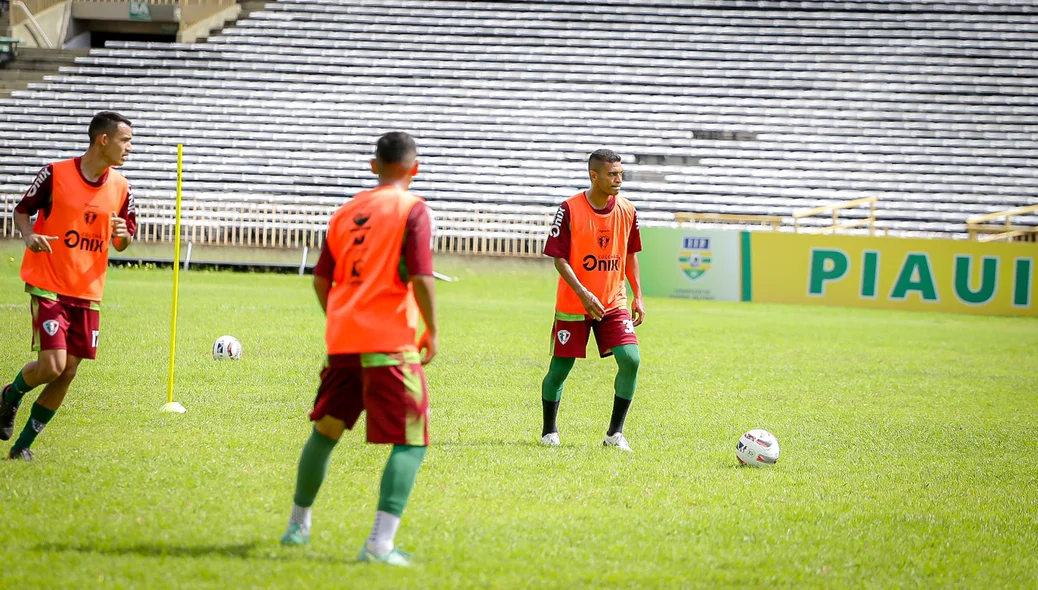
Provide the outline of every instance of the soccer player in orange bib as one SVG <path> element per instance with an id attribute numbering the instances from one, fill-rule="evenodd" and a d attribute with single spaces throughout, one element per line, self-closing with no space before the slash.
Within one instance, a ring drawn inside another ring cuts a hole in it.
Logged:
<path id="1" fill-rule="evenodd" d="M 542 383 L 543 428 L 541 441 L 545 446 L 561 445 L 556 422 L 564 383 L 577 358 L 584 358 L 590 334 L 594 332 L 600 357 L 614 356 L 619 367 L 614 383 L 614 401 L 611 420 L 602 445 L 628 451 L 632 450 L 622 431 L 628 410 L 636 388 L 640 354 L 635 329 L 644 320 L 645 314 L 636 253 L 642 249 L 635 205 L 619 195 L 623 174 L 620 156 L 611 150 L 601 149 L 591 153 L 588 164 L 591 188 L 564 201 L 555 214 L 544 252 L 554 258 L 554 264 L 559 274 L 552 339 L 553 355 L 548 372 Z M 628 312 L 625 278 L 631 287 L 633 316 Z"/>
<path id="2" fill-rule="evenodd" d="M 311 418 L 316 423 L 299 461 L 293 510 L 281 544 L 300 545 L 310 541 L 311 507 L 326 474 L 332 451 L 345 429 L 352 429 L 362 411 L 366 411 L 367 442 L 394 445 L 382 476 L 378 506 L 372 531 L 357 559 L 401 566 L 411 565 L 411 557 L 394 546 L 395 535 L 428 444 L 428 392 L 423 367 L 437 355 L 438 332 L 435 314 L 431 215 L 425 202 L 407 191 L 418 169 L 416 144 L 410 135 L 394 131 L 379 138 L 371 168 L 378 176 L 379 187 L 358 193 L 331 216 L 324 246 L 314 271 L 314 287 L 326 318 L 327 365 L 324 369 Z M 416 345 L 419 314 L 426 330 Z"/>
<path id="3" fill-rule="evenodd" d="M 26 245 L 20 273 L 31 300 L 34 351 L 38 352 L 37 360 L 28 363 L 0 393 L 0 440 L 8 440 L 13 436 L 15 417 L 24 396 L 38 386 L 46 385 L 31 408 L 29 418 L 8 455 L 9 459 L 33 460 L 30 447 L 61 405 L 83 359 L 96 359 L 100 329 L 100 305 L 105 285 L 110 243 L 120 252 L 129 246 L 136 231 L 136 212 L 131 188 L 126 178 L 112 167 L 122 166 L 132 149 L 131 122 L 116 112 L 100 112 L 93 117 L 88 129 L 90 144 L 84 156 L 46 165 L 15 208 L 14 221 Z M 34 224 L 29 221 L 32 214 L 39 214 Z"/>

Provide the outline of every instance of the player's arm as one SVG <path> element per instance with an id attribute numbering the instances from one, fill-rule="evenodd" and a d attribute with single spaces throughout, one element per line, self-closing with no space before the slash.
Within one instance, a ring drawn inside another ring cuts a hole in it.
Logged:
<path id="1" fill-rule="evenodd" d="M 631 304 L 633 325 L 638 326 L 644 321 L 645 313 L 642 290 L 640 282 L 640 270 L 639 263 L 636 253 L 642 250 L 640 231 L 636 212 L 628 240 L 626 262 L 626 278 L 631 287 L 633 299 Z"/>
<path id="2" fill-rule="evenodd" d="M 643 322 L 645 315 L 645 310 L 640 282 L 640 271 L 638 259 L 635 253 L 627 254 L 626 261 L 626 278 L 630 285 L 633 297 L 631 305 L 633 325 L 638 326 Z"/>
<path id="3" fill-rule="evenodd" d="M 435 282 L 432 251 L 433 241 L 433 224 L 432 215 L 427 204 L 420 202 L 413 206 L 406 221 L 403 250 L 403 258 L 418 307 L 426 330 L 420 338 L 419 351 L 424 350 L 422 365 L 427 364 L 438 354 L 438 326 L 435 307 Z"/>
<path id="4" fill-rule="evenodd" d="M 132 242 L 136 231 L 136 209 L 132 189 L 128 184 L 125 198 L 119 214 L 111 219 L 112 235 L 112 242 L 113 246 L 117 251 L 121 252 L 127 249 Z"/>
<path id="5" fill-rule="evenodd" d="M 318 261 L 314 269 L 313 286 L 322 311 L 326 314 L 329 294 L 332 287 L 335 267 L 335 260 L 331 253 L 328 241 L 325 238 Z"/>
<path id="6" fill-rule="evenodd" d="M 567 258 L 555 257 L 554 262 L 555 268 L 566 283 L 577 295 L 589 316 L 596 320 L 601 319 L 604 315 L 605 311 L 603 306 L 598 298 L 581 284 Z"/>
<path id="7" fill-rule="evenodd" d="M 50 241 L 57 240 L 59 236 L 49 236 L 36 234 L 31 223 L 31 216 L 42 210 L 44 215 L 49 212 L 52 195 L 52 165 L 47 165 L 40 171 L 32 184 L 14 209 L 13 220 L 16 227 L 20 233 L 27 248 L 33 252 L 52 252 Z"/>
<path id="8" fill-rule="evenodd" d="M 425 326 L 425 330 L 418 347 L 425 351 L 422 358 L 422 364 L 428 364 L 436 355 L 438 351 L 438 328 L 435 309 L 435 277 L 431 275 L 420 274 L 412 276 L 411 281 L 414 290 L 415 298 Z"/>

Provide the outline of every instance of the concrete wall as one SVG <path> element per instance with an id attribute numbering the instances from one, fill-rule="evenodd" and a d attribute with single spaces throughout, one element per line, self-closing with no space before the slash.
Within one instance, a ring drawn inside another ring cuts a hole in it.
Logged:
<path id="1" fill-rule="evenodd" d="M 66 2 L 49 8 L 34 16 L 54 48 L 62 48 L 67 37 L 71 13 L 71 2 Z M 12 37 L 23 41 L 23 47 L 47 47 L 46 42 L 41 38 L 37 41 L 38 33 L 34 36 L 35 29 L 31 30 L 32 26 L 30 21 L 26 21 L 11 28 Z M 20 8 L 12 6 L 13 10 L 20 12 Z"/>
<path id="2" fill-rule="evenodd" d="M 182 7 L 176 4 L 148 4 L 149 20 L 130 19 L 130 2 L 92 2 L 76 1 L 64 2 L 46 9 L 34 15 L 54 48 L 63 48 L 67 43 L 71 43 L 70 47 L 89 47 L 89 30 L 115 32 L 169 34 L 176 33 L 179 42 L 193 42 L 237 19 L 242 6 L 229 0 L 201 0 Z M 31 23 L 26 21 L 12 28 L 12 37 L 23 40 L 23 47 L 45 47 L 46 43 L 38 34 L 34 37 Z M 12 7 L 16 12 L 21 9 Z"/>
<path id="3" fill-rule="evenodd" d="M 179 23 L 181 19 L 181 9 L 179 5 L 171 4 L 148 4 L 149 20 L 142 21 L 130 18 L 130 2 L 87 2 L 75 1 L 72 7 L 72 17 L 76 19 L 96 21 L 152 22 L 159 23 Z"/>
<path id="4" fill-rule="evenodd" d="M 208 37 L 212 30 L 224 27 L 226 23 L 235 21 L 241 12 L 241 6 L 237 3 L 224 7 L 213 5 L 215 11 L 201 16 L 196 16 L 202 12 L 194 13 L 198 20 L 194 21 L 187 19 L 188 12 L 185 7 L 185 16 L 177 36 L 177 41 L 183 43 L 194 43 L 200 38 Z"/>

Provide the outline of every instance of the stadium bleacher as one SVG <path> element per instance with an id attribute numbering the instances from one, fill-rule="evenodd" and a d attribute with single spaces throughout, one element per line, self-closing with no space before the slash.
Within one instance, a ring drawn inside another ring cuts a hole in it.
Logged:
<path id="1" fill-rule="evenodd" d="M 97 109 L 119 110 L 135 121 L 135 152 L 124 169 L 143 208 L 165 224 L 175 188 L 177 143 L 185 144 L 185 200 L 242 211 L 267 203 L 272 223 L 321 224 L 337 202 L 372 182 L 366 166 L 374 139 L 385 130 L 407 129 L 418 138 L 423 169 L 412 188 L 445 213 L 446 229 L 464 235 L 490 227 L 461 221 L 467 211 L 528 226 L 546 221 L 554 205 L 586 185 L 586 155 L 597 147 L 612 147 L 625 157 L 625 195 L 635 201 L 646 223 L 670 223 L 676 211 L 789 216 L 797 210 L 871 196 L 879 197 L 876 226 L 893 234 L 966 237 L 966 218 L 1038 202 L 1038 6 L 1023 0 L 894 1 L 652 0 L 485 2 L 459 1 L 281 0 L 199 44 L 112 43 L 0 104 L 0 207 L 10 207 L 44 162 L 77 154 L 84 148 L 86 123 Z M 1024 217 L 1016 222 L 1035 226 L 1038 217 Z"/>

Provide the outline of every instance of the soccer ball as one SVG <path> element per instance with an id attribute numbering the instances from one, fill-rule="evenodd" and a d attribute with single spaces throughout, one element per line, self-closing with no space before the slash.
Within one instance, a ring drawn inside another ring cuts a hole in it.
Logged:
<path id="1" fill-rule="evenodd" d="M 776 437 L 768 431 L 761 429 L 754 429 L 742 435 L 737 443 L 736 454 L 740 464 L 757 467 L 776 464 L 780 454 L 779 444 Z"/>
<path id="2" fill-rule="evenodd" d="M 219 337 L 215 342 L 212 348 L 212 355 L 215 360 L 236 360 L 240 358 L 242 353 L 242 345 L 237 339 L 229 335 L 225 335 Z"/>

